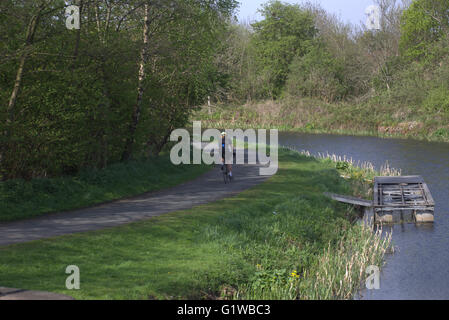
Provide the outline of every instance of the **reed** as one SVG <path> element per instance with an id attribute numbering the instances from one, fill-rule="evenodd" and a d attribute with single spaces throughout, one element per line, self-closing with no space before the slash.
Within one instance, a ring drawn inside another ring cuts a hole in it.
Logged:
<path id="1" fill-rule="evenodd" d="M 366 279 L 366 268 L 373 265 L 381 268 L 384 262 L 384 256 L 389 252 L 393 253 L 392 234 L 382 231 L 382 227 L 375 226 L 372 220 L 364 220 L 360 224 L 350 225 L 341 235 L 338 241 L 330 241 L 324 250 L 314 259 L 314 263 L 299 274 L 289 275 L 278 270 L 271 273 L 267 271 L 261 271 L 256 279 L 240 287 L 233 295 L 234 299 L 294 300 L 298 299 L 305 300 L 331 300 L 352 299 L 358 290 L 363 287 L 363 283 Z M 396 176 L 401 174 L 401 171 L 390 167 L 387 161 L 377 172 L 372 163 L 356 161 L 349 157 L 326 153 L 314 156 L 308 151 L 298 151 L 293 148 L 284 146 L 283 148 L 326 163 L 332 162 L 343 176 L 351 181 L 354 194 L 367 196 L 371 190 L 370 185 L 376 175 Z M 353 212 L 348 212 L 347 216 L 351 216 Z"/>
<path id="2" fill-rule="evenodd" d="M 394 251 L 391 243 L 392 233 L 383 233 L 381 228 L 376 229 L 372 221 L 352 228 L 335 244 L 329 243 L 310 268 L 297 275 L 293 274 L 283 276 L 278 272 L 273 274 L 273 278 L 267 276 L 264 283 L 258 280 L 242 286 L 233 294 L 233 299 L 254 300 L 345 300 L 352 299 L 360 288 L 362 288 L 367 277 L 366 271 L 368 267 L 373 265 L 382 268 L 385 254 Z"/>
<path id="3" fill-rule="evenodd" d="M 348 163 L 349 167 L 356 168 L 363 170 L 367 176 L 377 175 L 386 176 L 401 176 L 403 172 L 399 169 L 392 168 L 389 163 L 388 160 L 381 166 L 379 170 L 376 170 L 375 166 L 371 162 L 365 161 L 356 161 L 351 157 L 344 155 L 342 156 L 334 154 L 326 153 L 320 153 L 316 156 L 312 156 L 312 154 L 308 151 L 302 151 L 300 153 L 306 156 L 324 160 L 329 160 L 336 163 Z"/>
<path id="4" fill-rule="evenodd" d="M 381 228 L 374 230 L 374 223 L 369 223 L 350 230 L 340 241 L 337 245 L 333 247 L 329 244 L 328 248 L 322 254 L 316 266 L 304 275 L 304 279 L 300 282 L 298 290 L 300 299 L 311 300 L 332 300 L 351 299 L 362 286 L 366 278 L 366 271 L 368 267 L 372 265 L 382 267 L 385 254 L 394 250 L 391 244 L 392 233 L 383 233 Z"/>

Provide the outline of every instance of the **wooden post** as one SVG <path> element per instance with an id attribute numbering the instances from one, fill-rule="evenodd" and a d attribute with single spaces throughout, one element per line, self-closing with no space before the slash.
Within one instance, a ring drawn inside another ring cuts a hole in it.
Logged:
<path id="1" fill-rule="evenodd" d="M 208 96 L 208 112 L 210 116 L 211 112 L 211 107 L 210 109 L 211 105 L 210 96 Z"/>

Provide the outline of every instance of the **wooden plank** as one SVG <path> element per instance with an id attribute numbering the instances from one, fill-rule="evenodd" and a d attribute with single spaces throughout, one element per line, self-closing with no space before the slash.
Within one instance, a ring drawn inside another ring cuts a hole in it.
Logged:
<path id="1" fill-rule="evenodd" d="M 402 185 L 400 189 L 401 189 L 401 196 L 402 204 L 405 205 L 405 204 L 404 189 Z"/>
<path id="2" fill-rule="evenodd" d="M 376 208 L 378 212 L 385 211 L 398 211 L 407 210 L 426 211 L 434 211 L 434 207 L 418 206 L 409 207 L 411 206 L 402 207 L 400 206 L 395 207 L 391 206 L 386 206 L 384 207 L 374 207 Z"/>
<path id="3" fill-rule="evenodd" d="M 426 183 L 422 183 L 424 184 L 422 185 L 425 192 L 426 197 L 427 201 L 430 205 L 435 205 L 435 204 L 434 200 Z"/>
<path id="4" fill-rule="evenodd" d="M 375 182 L 374 187 L 374 191 L 373 204 L 375 205 L 379 205 L 379 201 L 378 188 L 378 184 L 379 183 Z"/>
<path id="5" fill-rule="evenodd" d="M 373 202 L 368 200 L 349 196 L 343 195 L 334 194 L 325 192 L 324 194 L 334 200 L 345 203 L 355 205 L 366 207 L 371 207 L 373 206 Z"/>
<path id="6" fill-rule="evenodd" d="M 379 205 L 384 205 L 384 201 L 383 190 L 382 186 L 384 185 L 378 184 L 379 192 L 380 196 L 379 194 Z"/>
<path id="7" fill-rule="evenodd" d="M 395 208 L 407 206 L 408 207 L 411 209 L 413 209 L 417 207 L 426 207 L 430 208 L 435 206 L 428 204 L 407 204 L 404 205 L 399 203 L 392 203 L 390 204 L 378 205 L 374 205 L 374 207 L 379 208 L 383 208 L 388 207 Z"/>
<path id="8" fill-rule="evenodd" d="M 382 184 L 402 184 L 400 183 L 415 184 L 424 183 L 423 177 L 419 176 L 409 176 L 389 177 L 384 177 L 378 176 L 380 177 L 375 177 L 375 183 Z"/>

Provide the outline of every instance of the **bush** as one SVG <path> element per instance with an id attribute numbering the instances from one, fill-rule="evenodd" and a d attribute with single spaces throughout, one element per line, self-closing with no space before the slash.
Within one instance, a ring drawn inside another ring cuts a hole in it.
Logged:
<path id="1" fill-rule="evenodd" d="M 286 86 L 287 93 L 294 96 L 305 96 L 321 98 L 327 101 L 332 101 L 341 100 L 349 94 L 349 87 L 345 80 L 343 64 L 338 59 L 333 57 L 326 49 L 321 46 L 315 46 L 309 53 L 302 57 L 296 57 L 290 67 L 290 71 Z"/>
<path id="2" fill-rule="evenodd" d="M 426 99 L 424 102 L 424 106 L 426 111 L 434 113 L 434 112 L 439 113 L 449 113 L 449 93 L 448 88 L 444 86 L 440 86 L 440 87 L 430 90 Z"/>

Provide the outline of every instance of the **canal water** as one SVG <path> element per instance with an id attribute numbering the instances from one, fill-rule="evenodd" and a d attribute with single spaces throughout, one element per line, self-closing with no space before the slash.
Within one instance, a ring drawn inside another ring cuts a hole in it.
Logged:
<path id="1" fill-rule="evenodd" d="M 370 161 L 378 170 L 387 160 L 392 168 L 402 169 L 402 175 L 421 175 L 428 185 L 436 203 L 435 212 L 435 223 L 431 225 L 418 226 L 414 224 L 395 225 L 391 228 L 393 233 L 393 240 L 396 250 L 395 254 L 386 256 L 386 265 L 382 268 L 380 290 L 362 290 L 360 299 L 449 299 L 449 144 L 396 139 L 385 139 L 373 137 L 364 137 L 329 135 L 316 135 L 296 133 L 279 133 L 279 145 L 287 146 L 299 151 L 306 150 L 314 154 L 327 153 L 350 157 L 357 161 Z"/>

